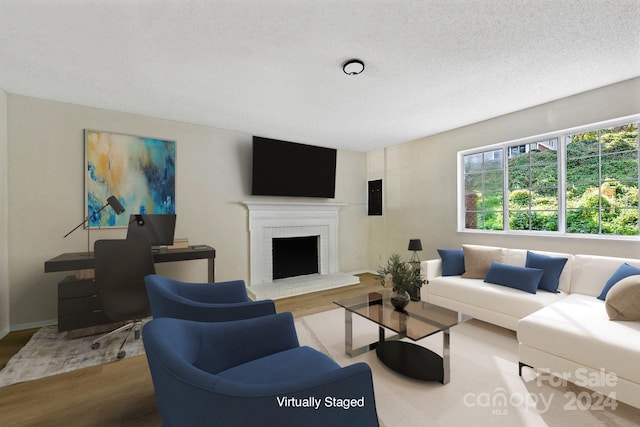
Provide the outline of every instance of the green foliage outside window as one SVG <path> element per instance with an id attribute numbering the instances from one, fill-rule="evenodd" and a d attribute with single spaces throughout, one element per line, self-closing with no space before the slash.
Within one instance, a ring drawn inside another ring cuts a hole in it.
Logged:
<path id="1" fill-rule="evenodd" d="M 564 147 L 558 147 L 558 137 L 543 141 L 512 146 L 465 156 L 465 228 L 503 230 L 503 204 L 507 202 L 508 226 L 510 230 L 545 231 L 558 231 L 559 184 L 558 179 L 558 149 L 565 149 L 566 162 L 563 166 L 565 174 L 565 229 L 567 233 L 621 235 L 638 235 L 638 124 L 629 124 L 620 126 L 567 135 Z M 508 194 L 502 194 L 506 180 Z M 502 161 L 506 155 L 506 166 Z"/>
<path id="2" fill-rule="evenodd" d="M 638 235 L 638 128 L 636 123 L 612 128 L 604 129 L 571 135 L 567 144 L 566 229 L 567 233 L 626 235 Z"/>

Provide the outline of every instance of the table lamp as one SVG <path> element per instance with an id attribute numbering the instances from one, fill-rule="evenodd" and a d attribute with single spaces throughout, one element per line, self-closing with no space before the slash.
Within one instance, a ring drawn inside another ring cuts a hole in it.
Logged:
<path id="1" fill-rule="evenodd" d="M 420 260 L 417 253 L 418 251 L 422 251 L 422 247 L 421 240 L 419 239 L 410 239 L 409 243 L 408 248 L 409 251 L 413 251 L 413 253 L 412 257 L 410 261 L 412 263 L 417 262 L 415 263 L 420 263 Z"/>
<path id="2" fill-rule="evenodd" d="M 98 210 L 91 215 L 86 216 L 84 220 L 74 228 L 62 237 L 65 238 L 75 231 L 77 229 L 86 223 L 87 223 L 87 255 L 91 255 L 90 246 L 90 223 L 88 223 L 93 218 L 104 209 L 108 206 L 112 206 L 111 207 L 118 216 L 125 211 L 125 209 L 116 197 L 113 195 L 107 198 L 107 203 Z"/>

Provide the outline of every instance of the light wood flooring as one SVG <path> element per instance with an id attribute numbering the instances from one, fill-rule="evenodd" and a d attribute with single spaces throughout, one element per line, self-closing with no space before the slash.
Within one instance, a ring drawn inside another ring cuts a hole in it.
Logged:
<path id="1" fill-rule="evenodd" d="M 145 355 L 139 355 L 119 361 L 0 388 L 0 423 L 3 427 L 14 426 L 133 426 L 140 427 L 161 425 L 161 420 L 157 409 L 153 387 Z M 338 307 L 332 301 L 380 289 L 374 274 L 360 274 L 360 284 L 276 300 L 277 312 L 291 311 L 296 318 Z M 4 367 L 6 363 L 29 339 L 37 329 L 10 333 L 0 341 L 0 367 Z"/>

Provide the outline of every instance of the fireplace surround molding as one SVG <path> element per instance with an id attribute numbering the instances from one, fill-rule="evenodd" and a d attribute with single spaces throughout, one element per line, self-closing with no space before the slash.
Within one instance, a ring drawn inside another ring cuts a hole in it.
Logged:
<path id="1" fill-rule="evenodd" d="M 339 209 L 347 204 L 335 203 L 267 202 L 242 202 L 247 206 L 249 214 L 250 258 L 250 286 L 273 282 L 272 247 L 272 239 L 276 238 L 318 236 L 319 242 L 319 275 L 326 275 L 338 272 L 338 229 Z"/>

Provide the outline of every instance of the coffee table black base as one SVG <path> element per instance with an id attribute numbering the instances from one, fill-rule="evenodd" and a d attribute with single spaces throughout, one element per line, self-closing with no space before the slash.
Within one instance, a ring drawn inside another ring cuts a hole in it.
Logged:
<path id="1" fill-rule="evenodd" d="M 439 355 L 424 347 L 404 341 L 384 341 L 377 344 L 376 349 L 376 353 L 379 359 L 388 367 L 396 372 L 412 378 L 423 380 L 444 382 L 444 375 L 443 358 Z"/>

